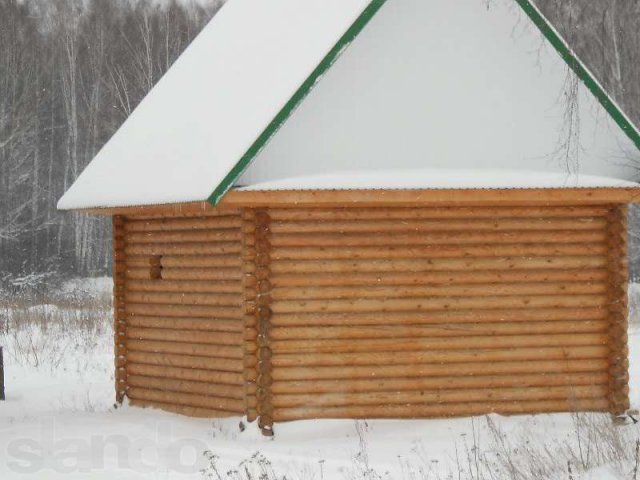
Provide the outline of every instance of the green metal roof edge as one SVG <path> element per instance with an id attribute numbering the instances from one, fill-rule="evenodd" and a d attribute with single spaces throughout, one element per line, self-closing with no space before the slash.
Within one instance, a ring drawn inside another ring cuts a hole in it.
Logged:
<path id="1" fill-rule="evenodd" d="M 267 127 L 211 194 L 208 200 L 214 207 L 232 187 L 235 182 L 272 137 L 287 120 L 297 107 L 311 91 L 316 83 L 336 61 L 344 50 L 361 32 L 384 4 L 387 0 L 372 0 L 358 18 L 345 33 Z M 529 0 L 515 0 L 554 48 L 565 62 L 583 82 L 611 117 L 640 151 L 640 132 L 610 96 L 606 92 L 598 81 L 574 53 L 562 37 L 534 4 Z"/>
<path id="2" fill-rule="evenodd" d="M 567 43 L 531 0 L 515 0 L 559 54 L 566 63 L 586 86 L 616 123 L 640 151 L 640 132 L 617 104 L 606 92 L 600 83 L 572 50 Z"/>
<path id="3" fill-rule="evenodd" d="M 214 207 L 232 187 L 235 182 L 272 137 L 287 120 L 293 112 L 312 90 L 316 83 L 332 66 L 342 53 L 366 26 L 387 0 L 371 0 L 369 4 L 305 81 L 262 133 L 226 176 L 209 197 L 208 200 Z"/>

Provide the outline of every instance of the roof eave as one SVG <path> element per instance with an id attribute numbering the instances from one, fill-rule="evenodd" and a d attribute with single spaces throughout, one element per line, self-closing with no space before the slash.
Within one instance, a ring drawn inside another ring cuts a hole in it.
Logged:
<path id="1" fill-rule="evenodd" d="M 209 201 L 171 204 L 127 207 L 81 209 L 82 212 L 99 215 L 161 216 L 202 216 L 223 210 L 238 210 L 244 208 L 346 208 L 395 207 L 457 207 L 480 206 L 492 207 L 507 206 L 566 206 L 617 205 L 635 203 L 640 203 L 640 187 L 597 187 L 593 188 L 537 188 L 505 189 L 480 189 L 358 190 L 288 190 L 266 191 L 229 191 L 215 208 Z"/>

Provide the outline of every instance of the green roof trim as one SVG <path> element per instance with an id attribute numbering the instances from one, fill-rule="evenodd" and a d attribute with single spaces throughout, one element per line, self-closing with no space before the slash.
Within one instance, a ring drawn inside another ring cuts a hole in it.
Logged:
<path id="1" fill-rule="evenodd" d="M 355 39 L 385 3 L 387 0 L 372 0 L 360 15 L 272 121 L 215 189 L 208 199 L 214 207 L 232 187 L 235 182 L 272 137 L 288 119 L 293 112 L 312 90 L 316 83 L 332 66 L 342 53 Z M 636 146 L 640 151 L 640 132 L 610 96 L 606 92 L 603 87 L 587 68 L 574 53 L 562 37 L 534 4 L 531 0 L 515 0 L 554 48 L 565 62 L 592 93 L 611 117 Z"/>
<path id="2" fill-rule="evenodd" d="M 566 63 L 591 92 L 611 117 L 637 147 L 640 150 L 640 131 L 630 120 L 612 98 L 608 95 L 603 87 L 571 49 L 566 42 L 531 0 L 515 0 L 560 55 Z"/>
<path id="3" fill-rule="evenodd" d="M 312 90 L 316 83 L 331 67 L 343 52 L 360 33 L 383 5 L 387 0 L 371 0 L 369 4 L 351 26 L 344 34 L 300 87 L 267 127 L 216 188 L 208 200 L 214 207 L 233 186 L 235 182 L 258 154 L 286 121 L 294 111 Z"/>

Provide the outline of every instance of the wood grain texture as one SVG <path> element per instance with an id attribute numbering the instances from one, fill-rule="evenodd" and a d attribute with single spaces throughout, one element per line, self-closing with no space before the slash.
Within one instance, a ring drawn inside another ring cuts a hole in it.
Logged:
<path id="1" fill-rule="evenodd" d="M 270 242 L 271 349 L 273 370 L 272 401 L 275 419 L 392 416 L 405 418 L 497 412 L 562 411 L 583 408 L 601 410 L 610 395 L 611 283 L 610 207 L 606 205 L 582 206 L 530 206 L 418 208 L 273 208 Z"/>
<path id="2" fill-rule="evenodd" d="M 635 189 L 548 190 L 514 191 L 441 191 L 231 192 L 218 210 L 202 204 L 134 209 L 137 215 L 126 219 L 114 243 L 114 273 L 122 281 L 120 314 L 128 326 L 121 337 L 127 348 L 117 364 L 128 371 L 132 403 L 156 406 L 193 415 L 246 415 L 250 421 L 257 420 L 264 434 L 272 434 L 274 422 L 310 418 L 412 418 L 499 413 L 508 414 L 584 410 L 620 413 L 628 408 L 628 371 L 626 327 L 626 211 L 618 205 L 639 194 Z"/>
<path id="3" fill-rule="evenodd" d="M 620 415 L 624 413 L 630 408 L 629 391 L 628 308 L 627 302 L 628 268 L 628 251 L 627 207 L 619 206 L 611 209 L 609 220 L 609 240 L 610 302 L 609 306 L 610 314 L 610 344 L 609 373 L 610 377 L 609 390 L 610 413 L 614 415 Z"/>
<path id="4" fill-rule="evenodd" d="M 242 219 L 238 211 L 221 213 L 208 211 L 200 216 L 128 217 L 123 230 L 120 261 L 118 272 L 126 282 L 121 294 L 127 328 L 124 337 L 128 345 L 126 361 L 128 371 L 127 394 L 133 404 L 158 407 L 171 411 L 193 415 L 217 416 L 240 415 L 245 411 L 246 388 L 243 376 L 245 341 L 252 338 L 246 331 L 243 318 L 244 290 L 242 263 Z"/>
<path id="5" fill-rule="evenodd" d="M 244 321 L 245 326 L 256 340 L 253 342 L 253 347 L 257 344 L 259 319 L 254 316 L 258 303 L 258 287 L 259 283 L 256 277 L 256 257 L 258 253 L 255 247 L 256 241 L 256 212 L 251 209 L 244 209 L 242 215 L 243 226 L 242 259 L 243 281 Z M 258 387 L 257 383 L 258 377 L 258 348 L 245 349 L 244 356 L 245 369 L 243 371 L 243 378 L 245 386 L 245 414 L 249 423 L 258 420 L 259 412 L 257 406 L 258 401 L 256 394 Z"/>
<path id="6" fill-rule="evenodd" d="M 256 210 L 255 215 L 255 248 L 256 254 L 255 258 L 257 286 L 256 307 L 254 313 L 258 321 L 258 334 L 257 338 L 258 354 L 257 393 L 256 391 L 258 422 L 264 435 L 273 435 L 273 412 L 271 385 L 272 387 L 272 372 L 273 368 L 271 359 L 273 355 L 272 342 L 270 335 L 272 310 L 271 306 L 272 300 L 269 281 L 271 276 L 272 266 L 270 255 L 271 245 L 271 222 L 267 210 Z"/>
<path id="7" fill-rule="evenodd" d="M 125 219 L 121 216 L 114 216 L 112 220 L 113 238 L 113 278 L 114 282 L 113 293 L 114 317 L 115 388 L 116 400 L 117 403 L 122 403 L 127 393 L 127 356 L 126 339 L 127 327 L 125 307 L 126 303 L 125 299 L 126 277 L 121 267 L 126 263 L 125 242 Z"/>

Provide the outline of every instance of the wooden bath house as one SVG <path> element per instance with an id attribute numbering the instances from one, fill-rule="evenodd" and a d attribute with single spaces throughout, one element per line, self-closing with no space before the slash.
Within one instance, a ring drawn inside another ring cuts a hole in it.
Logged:
<path id="1" fill-rule="evenodd" d="M 638 154 L 639 131 L 533 3 L 523 0 L 501 2 L 428 0 L 229 0 L 59 201 L 59 208 L 113 216 L 116 399 L 195 416 L 246 416 L 270 434 L 275 422 L 321 418 L 410 418 L 576 411 L 623 413 L 628 409 L 627 288 L 627 207 L 640 193 L 627 159 Z"/>

